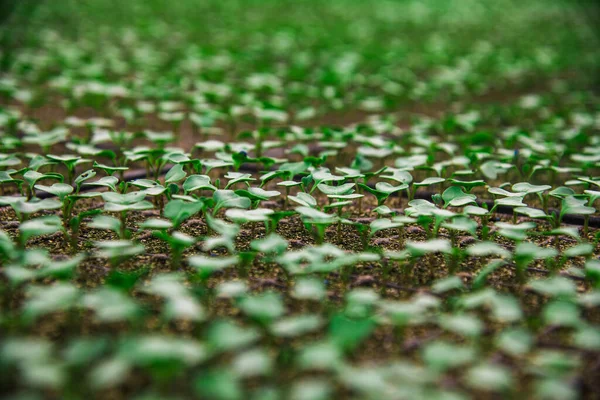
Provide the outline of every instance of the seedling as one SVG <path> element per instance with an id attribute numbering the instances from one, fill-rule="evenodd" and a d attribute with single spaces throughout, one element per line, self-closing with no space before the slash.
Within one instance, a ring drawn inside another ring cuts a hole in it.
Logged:
<path id="1" fill-rule="evenodd" d="M 292 181 L 283 181 L 276 184 L 279 186 L 283 186 L 285 189 L 285 196 L 284 209 L 287 210 L 289 206 L 288 207 L 290 195 L 290 190 L 292 187 L 301 185 L 301 183 L 300 182 Z"/>
<path id="2" fill-rule="evenodd" d="M 142 191 L 137 192 L 132 192 L 125 194 L 120 194 L 112 192 L 106 192 L 102 193 L 102 197 L 105 201 L 104 210 L 108 212 L 114 212 L 119 213 L 120 219 L 120 228 L 121 230 L 120 235 L 121 239 L 126 237 L 126 229 L 127 213 L 131 211 L 139 211 L 152 209 L 153 205 L 149 201 L 144 200 L 146 193 Z"/>
<path id="3" fill-rule="evenodd" d="M 212 215 L 215 216 L 219 210 L 227 208 L 240 208 L 245 209 L 250 208 L 251 204 L 251 200 L 246 197 L 238 196 L 234 191 L 230 190 L 218 190 L 214 192 L 213 198 L 214 202 L 214 206 L 212 211 Z"/>
<path id="4" fill-rule="evenodd" d="M 33 189 L 39 180 L 58 180 L 61 184 L 64 180 L 64 178 L 61 174 L 55 173 L 49 173 L 43 174 L 38 172 L 34 170 L 27 170 L 23 175 L 24 180 L 27 184 L 27 189 L 25 195 L 28 201 L 31 200 L 34 195 Z"/>
<path id="5" fill-rule="evenodd" d="M 163 211 L 163 216 L 171 221 L 174 229 L 178 229 L 181 224 L 186 220 L 204 210 L 205 204 L 201 201 L 196 201 L 188 202 L 178 199 L 174 199 L 167 203 Z"/>
<path id="6" fill-rule="evenodd" d="M 185 250 L 196 243 L 196 239 L 186 234 L 179 231 L 173 231 L 169 233 L 161 229 L 154 230 L 153 235 L 166 242 L 169 246 L 171 250 L 171 265 L 172 269 L 176 270 L 180 268 L 181 264 L 182 255 Z"/>
<path id="7" fill-rule="evenodd" d="M 317 245 L 323 244 L 326 228 L 339 220 L 336 216 L 322 212 L 306 206 L 302 206 L 295 209 L 302 217 L 306 228 L 307 227 L 312 226 L 312 231 L 313 237 Z"/>
<path id="8" fill-rule="evenodd" d="M 532 185 L 527 182 L 523 182 L 512 185 L 512 190 L 515 192 L 524 193 L 526 196 L 530 194 L 535 194 L 539 197 L 544 213 L 548 213 L 548 201 L 549 195 L 548 190 L 552 189 L 552 187 L 548 185 Z"/>
<path id="9" fill-rule="evenodd" d="M 359 183 L 358 186 L 367 192 L 373 195 L 377 200 L 377 205 L 380 206 L 384 205 L 384 203 L 391 194 L 408 188 L 408 184 L 402 184 L 398 186 L 393 186 L 385 182 L 378 182 L 375 186 L 375 190 L 364 184 Z"/>
<path id="10" fill-rule="evenodd" d="M 445 182 L 445 179 L 440 177 L 429 177 L 420 182 L 413 182 L 411 188 L 409 192 L 409 201 L 413 200 L 415 196 L 417 188 L 420 187 L 427 187 L 431 186 Z"/>
<path id="11" fill-rule="evenodd" d="M 600 69 L 597 46 L 585 29 L 568 29 L 592 11 L 591 5 L 549 7 L 541 0 L 519 7 L 507 0 L 473 10 L 473 2 L 452 1 L 452 7 L 435 7 L 434 2 L 319 1 L 203 2 L 203 12 L 192 12 L 191 0 L 172 5 L 165 2 L 120 2 L 116 11 L 109 1 L 78 2 L 75 14 L 67 2 L 38 2 L 36 19 L 27 15 L 35 2 L 17 2 L 0 34 L 0 310 L 0 384 L 6 397 L 87 398 L 96 391 L 102 397 L 151 399 L 196 398 L 220 400 L 364 398 L 368 399 L 561 398 L 595 397 L 594 358 L 600 349 L 600 279 L 597 199 L 600 195 L 599 101 L 590 72 Z M 363 211 L 364 195 L 372 206 Z"/>
<path id="12" fill-rule="evenodd" d="M 280 196 L 281 193 L 277 191 L 268 191 L 261 188 L 249 187 L 247 191 L 242 189 L 234 191 L 236 195 L 250 199 L 252 203 L 252 208 L 257 208 L 260 204 L 261 201 L 266 201 L 270 199 L 275 197 Z"/>
<path id="13" fill-rule="evenodd" d="M 520 243 L 515 247 L 514 260 L 516 267 L 517 277 L 519 284 L 524 284 L 526 281 L 526 269 L 529 264 L 535 260 L 544 260 L 554 258 L 557 254 L 557 250 L 550 248 L 541 248 L 532 243 L 526 242 L 524 243 Z"/>
<path id="14" fill-rule="evenodd" d="M 72 252 L 76 252 L 80 225 L 83 218 L 85 218 L 99 213 L 99 210 L 90 210 L 82 212 L 78 216 L 73 216 L 72 213 L 77 200 L 96 197 L 102 195 L 97 192 L 88 192 L 81 194 L 71 194 L 73 191 L 73 187 L 69 185 L 61 183 L 56 183 L 52 186 L 36 185 L 35 188 L 56 196 L 62 204 L 62 222 L 65 235 L 65 241 L 70 245 Z"/>
<path id="15" fill-rule="evenodd" d="M 73 184 L 74 177 L 75 171 L 76 166 L 85 163 L 91 162 L 92 160 L 82 158 L 78 156 L 74 155 L 47 155 L 48 159 L 56 162 L 61 163 L 66 167 L 67 171 L 66 182 Z"/>
<path id="16" fill-rule="evenodd" d="M 94 244 L 98 247 L 97 256 L 104 258 L 108 258 L 113 269 L 117 269 L 120 265 L 132 257 L 143 253 L 145 249 L 142 244 L 137 244 L 128 240 L 112 240 L 108 241 L 97 242 Z"/>

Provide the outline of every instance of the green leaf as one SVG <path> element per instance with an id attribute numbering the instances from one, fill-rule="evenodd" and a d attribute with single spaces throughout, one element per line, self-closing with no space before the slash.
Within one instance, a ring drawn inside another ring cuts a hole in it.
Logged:
<path id="1" fill-rule="evenodd" d="M 413 183 L 413 185 L 418 187 L 423 186 L 433 186 L 433 185 L 441 183 L 445 181 L 445 179 L 440 177 L 428 177 L 422 181 Z"/>
<path id="2" fill-rule="evenodd" d="M 216 215 L 219 210 L 223 208 L 238 208 L 245 209 L 250 208 L 252 202 L 248 198 L 237 195 L 234 191 L 230 190 L 218 190 L 214 192 L 213 198 L 215 202 L 215 205 L 213 209 L 213 215 Z"/>
<path id="3" fill-rule="evenodd" d="M 529 351 L 533 344 L 533 339 L 530 333 L 526 330 L 519 328 L 511 328 L 500 333 L 496 338 L 496 345 L 504 352 L 516 357 L 523 355 Z"/>
<path id="4" fill-rule="evenodd" d="M 580 314 L 578 305 L 568 301 L 558 300 L 547 303 L 544 307 L 541 314 L 546 325 L 566 327 L 576 327 L 581 325 L 581 320 L 579 314 Z"/>
<path id="5" fill-rule="evenodd" d="M 65 280 L 70 279 L 74 275 L 74 271 L 77 267 L 85 258 L 85 254 L 79 254 L 71 258 L 59 261 L 54 261 L 49 263 L 42 268 L 37 272 L 37 276 L 42 277 L 52 277 L 59 280 Z"/>
<path id="6" fill-rule="evenodd" d="M 159 230 L 166 230 L 170 229 L 174 226 L 172 222 L 167 220 L 164 220 L 156 218 L 150 218 L 139 224 L 140 228 L 144 229 Z"/>
<path id="7" fill-rule="evenodd" d="M 206 337 L 207 343 L 210 349 L 216 352 L 231 351 L 245 347 L 257 341 L 260 337 L 258 331 L 252 327 L 243 327 L 230 320 L 218 320 L 209 325 Z"/>
<path id="8" fill-rule="evenodd" d="M 183 169 L 183 164 L 176 164 L 169 170 L 165 176 L 165 183 L 169 184 L 170 183 L 174 183 L 178 182 L 182 180 L 186 177 L 186 173 Z"/>
<path id="9" fill-rule="evenodd" d="M 464 285 L 460 277 L 456 276 L 452 276 L 450 277 L 435 281 L 431 287 L 433 293 L 440 294 L 445 293 L 454 290 L 463 289 Z"/>
<path id="10" fill-rule="evenodd" d="M 121 226 L 121 222 L 119 219 L 109 216 L 100 215 L 95 217 L 88 225 L 89 227 L 97 229 L 107 230 L 111 230 L 115 232 L 120 232 Z"/>
<path id="11" fill-rule="evenodd" d="M 587 200 L 583 199 L 578 199 L 573 196 L 567 196 L 562 200 L 561 207 L 561 215 L 565 214 L 584 215 L 590 215 L 595 213 L 596 211 L 594 207 L 590 207 L 585 205 Z"/>
<path id="12" fill-rule="evenodd" d="M 422 357 L 426 364 L 432 369 L 436 371 L 443 371 L 462 366 L 471 362 L 476 358 L 476 352 L 472 347 L 468 347 L 464 345 L 457 345 L 442 341 L 434 341 L 434 342 L 426 344 L 422 352 Z"/>
<path id="13" fill-rule="evenodd" d="M 444 315 L 439 317 L 438 319 L 440 326 L 444 329 L 463 336 L 473 338 L 480 336 L 483 331 L 484 326 L 482 322 L 477 318 L 467 314 L 460 314 L 456 315 Z"/>
<path id="14" fill-rule="evenodd" d="M 96 172 L 92 169 L 90 169 L 81 174 L 77 177 L 75 178 L 74 182 L 77 187 L 78 187 L 85 181 L 92 178 L 96 175 Z"/>
<path id="15" fill-rule="evenodd" d="M 116 203 L 106 202 L 104 206 L 104 210 L 108 212 L 113 212 L 136 211 L 141 211 L 150 209 L 154 208 L 153 204 L 148 201 L 144 200 L 135 203 L 125 204 L 120 204 Z"/>
<path id="16" fill-rule="evenodd" d="M 236 356 L 232 363 L 232 369 L 237 377 L 244 378 L 262 376 L 268 376 L 272 373 L 273 365 L 272 356 L 266 350 L 258 349 L 250 349 Z"/>
<path id="17" fill-rule="evenodd" d="M 327 195 L 344 195 L 349 193 L 355 185 L 354 183 L 347 183 L 336 186 L 333 186 L 321 183 L 316 186 L 321 192 Z"/>
<path id="18" fill-rule="evenodd" d="M 478 225 L 475 221 L 469 218 L 465 217 L 456 217 L 450 222 L 444 222 L 441 226 L 447 229 L 455 230 L 469 233 L 474 236 L 478 233 L 476 232 Z"/>
<path id="19" fill-rule="evenodd" d="M 512 186 L 512 190 L 515 192 L 519 192 L 528 194 L 537 193 L 541 193 L 548 190 L 549 190 L 553 188 L 549 185 L 533 185 L 527 182 L 519 182 L 521 183 L 517 183 Z"/>
<path id="20" fill-rule="evenodd" d="M 528 216 L 530 218 L 535 219 L 539 219 L 548 218 L 550 217 L 546 214 L 545 214 L 543 210 L 527 207 L 515 207 L 514 212 Z"/>
<path id="21" fill-rule="evenodd" d="M 271 325 L 270 329 L 275 336 L 289 338 L 304 335 L 317 330 L 322 326 L 323 322 L 322 318 L 320 316 L 311 314 L 307 314 L 303 315 L 299 315 L 280 319 Z"/>
<path id="22" fill-rule="evenodd" d="M 467 205 L 463 210 L 464 213 L 470 215 L 483 216 L 489 214 L 489 211 L 485 208 L 479 207 L 477 206 Z"/>
<path id="23" fill-rule="evenodd" d="M 337 313 L 330 320 L 328 331 L 331 342 L 339 349 L 343 351 L 351 351 L 356 348 L 359 344 L 367 338 L 375 328 L 375 322 L 369 318 L 357 319 L 350 319 L 341 313 Z"/>
<path id="24" fill-rule="evenodd" d="M 334 389 L 329 382 L 321 379 L 313 378 L 305 378 L 293 383 L 290 393 L 290 400 L 327 400 L 333 398 Z"/>
<path id="25" fill-rule="evenodd" d="M 534 291 L 549 297 L 574 298 L 577 294 L 577 289 L 574 283 L 570 279 L 563 277 L 556 276 L 548 278 L 536 280 L 529 283 L 529 287 Z"/>
<path id="26" fill-rule="evenodd" d="M 211 184 L 210 176 L 205 175 L 190 175 L 183 184 L 183 189 L 186 194 L 198 190 L 210 190 L 214 191 L 218 189 Z"/>
<path id="27" fill-rule="evenodd" d="M 81 305 L 84 307 L 94 311 L 96 319 L 102 322 L 110 323 L 112 322 L 127 321 L 133 319 L 140 310 L 135 301 L 122 291 L 112 288 L 104 287 L 90 293 L 85 294 L 81 300 Z"/>
<path id="28" fill-rule="evenodd" d="M 477 242 L 470 246 L 466 250 L 467 254 L 478 257 L 483 256 L 487 256 L 494 255 L 506 258 L 510 257 L 511 253 L 510 252 L 494 242 Z"/>
<path id="29" fill-rule="evenodd" d="M 51 173 L 43 174 L 33 170 L 29 170 L 23 175 L 24 179 L 30 187 L 34 187 L 37 181 L 44 179 L 54 179 L 58 180 L 62 183 L 64 181 L 64 177 L 57 173 Z"/>
<path id="30" fill-rule="evenodd" d="M 259 209 L 246 210 L 238 209 L 230 209 L 226 211 L 225 215 L 237 224 L 241 224 L 249 222 L 264 222 L 269 220 L 274 211 L 270 209 L 259 208 Z"/>
<path id="31" fill-rule="evenodd" d="M 193 202 L 186 202 L 182 200 L 176 199 L 168 202 L 165 206 L 163 212 L 163 216 L 173 222 L 173 227 L 178 228 L 182 222 L 195 215 L 202 211 L 204 205 L 201 201 Z"/>
<path id="32" fill-rule="evenodd" d="M 300 278 L 297 280 L 291 295 L 293 297 L 300 300 L 309 300 L 320 301 L 324 299 L 327 295 L 326 290 L 324 283 L 320 280 L 315 278 L 310 278 Z"/>
<path id="33" fill-rule="evenodd" d="M 334 215 L 328 214 L 317 210 L 313 208 L 302 206 L 304 207 L 298 207 L 294 210 L 299 213 L 301 216 L 314 223 L 323 223 L 325 224 L 332 223 L 338 218 Z"/>
<path id="34" fill-rule="evenodd" d="M 63 230 L 62 222 L 58 216 L 51 215 L 53 216 L 45 216 L 29 220 L 21 224 L 19 228 L 23 242 L 25 243 L 32 237 L 45 235 L 54 233 Z"/>
<path id="35" fill-rule="evenodd" d="M 213 369 L 199 374 L 194 383 L 195 390 L 200 398 L 219 400 L 236 400 L 244 398 L 244 393 L 236 375 L 231 371 L 223 369 Z"/>
<path id="36" fill-rule="evenodd" d="M 64 311 L 76 305 L 80 295 L 79 291 L 76 287 L 69 283 L 57 283 L 50 286 L 30 286 L 28 289 L 28 298 L 23 308 L 23 314 L 27 321 L 31 321 L 39 317 L 53 312 Z"/>
<path id="37" fill-rule="evenodd" d="M 112 259 L 117 259 L 131 257 L 143 253 L 145 249 L 142 244 L 136 244 L 128 240 L 113 240 L 109 241 L 104 241 L 95 243 L 98 247 L 100 251 L 97 252 L 98 256 L 107 258 Z"/>
<path id="38" fill-rule="evenodd" d="M 410 241 L 406 242 L 406 248 L 410 253 L 414 257 L 419 257 L 428 254 L 441 252 L 442 253 L 450 253 L 452 249 L 451 243 L 445 239 L 433 239 L 423 242 L 416 242 Z"/>
<path id="39" fill-rule="evenodd" d="M 149 367 L 170 364 L 170 365 L 181 363 L 187 366 L 193 366 L 205 360 L 208 356 L 207 349 L 201 344 L 193 340 L 189 339 L 158 335 L 149 335 L 147 336 L 140 336 L 127 340 L 122 343 L 120 352 L 125 359 L 138 366 L 143 367 Z"/>
<path id="40" fill-rule="evenodd" d="M 113 176 L 105 176 L 107 177 L 103 177 L 96 181 L 92 182 L 88 182 L 84 183 L 85 185 L 94 186 L 102 186 L 110 188 L 113 192 L 117 192 L 117 185 L 119 181 L 119 179 Z"/>
<path id="41" fill-rule="evenodd" d="M 187 259 L 189 265 L 196 269 L 198 273 L 203 279 L 207 278 L 215 272 L 219 271 L 237 264 L 239 259 L 236 257 L 209 257 L 201 255 L 195 255 L 197 256 L 192 256 Z"/>
<path id="42" fill-rule="evenodd" d="M 249 198 L 252 201 L 258 201 L 256 200 L 262 201 L 267 200 L 273 197 L 279 196 L 281 193 L 277 191 L 266 191 L 261 188 L 257 188 L 251 187 L 246 190 L 236 190 L 235 193 L 240 196 Z"/>
<path id="43" fill-rule="evenodd" d="M 39 201 L 35 201 L 35 200 L 27 202 L 23 201 L 19 198 L 16 199 L 18 200 L 10 205 L 15 209 L 16 212 L 24 214 L 33 214 L 42 211 L 55 210 L 61 208 L 62 206 L 61 202 L 55 199 L 50 198 Z M 1 204 L 3 199 L 4 201 L 4 196 L 0 202 Z"/>
<path id="44" fill-rule="evenodd" d="M 293 195 L 288 196 L 289 199 L 303 206 L 313 208 L 317 206 L 317 201 L 309 194 L 303 192 L 299 192 L 297 196 L 291 196 Z"/>
<path id="45" fill-rule="evenodd" d="M 404 224 L 400 222 L 393 222 L 392 220 L 385 218 L 381 219 L 379 219 L 373 220 L 370 224 L 370 237 L 374 236 L 377 232 L 382 230 L 391 229 L 403 226 Z"/>
<path id="46" fill-rule="evenodd" d="M 74 188 L 70 185 L 62 183 L 56 183 L 51 186 L 41 185 L 35 185 L 35 188 L 54 195 L 58 197 L 61 202 L 63 201 L 65 197 L 73 192 Z"/>
<path id="47" fill-rule="evenodd" d="M 286 310 L 279 294 L 272 292 L 266 292 L 261 294 L 246 297 L 241 299 L 238 306 L 244 314 L 263 323 L 268 323 L 282 316 Z"/>
<path id="48" fill-rule="evenodd" d="M 503 174 L 507 172 L 514 167 L 513 165 L 508 163 L 504 163 L 494 160 L 490 160 L 485 162 L 480 166 L 480 170 L 485 177 L 491 180 L 496 180 L 499 174 Z"/>
<path id="49" fill-rule="evenodd" d="M 249 174 L 247 173 L 229 172 L 225 176 L 226 179 L 229 179 L 229 181 L 225 188 L 226 189 L 238 183 L 243 182 L 248 182 L 256 180 L 255 178 L 251 178 L 253 177 Z"/>
<path id="50" fill-rule="evenodd" d="M 576 245 L 567 249 L 562 253 L 566 257 L 571 257 L 588 256 L 592 255 L 593 251 L 594 251 L 594 247 L 592 244 L 588 243 L 583 243 Z"/>
<path id="51" fill-rule="evenodd" d="M 598 326 L 583 326 L 577 330 L 573 337 L 574 344 L 578 347 L 590 351 L 596 351 L 600 350 L 600 330 Z"/>
<path id="52" fill-rule="evenodd" d="M 145 189 L 140 192 L 146 195 L 157 196 L 165 193 L 168 189 L 156 181 L 148 179 L 137 179 L 133 181 L 132 180 L 131 185 Z M 172 184 L 175 185 L 177 184 Z"/>
<path id="53" fill-rule="evenodd" d="M 274 233 L 272 233 L 265 237 L 265 238 L 253 240 L 250 244 L 250 246 L 253 250 L 267 254 L 275 254 L 279 255 L 284 253 L 287 249 L 288 245 L 288 241 L 279 235 Z"/>
<path id="54" fill-rule="evenodd" d="M 451 186 L 443 192 L 442 197 L 444 201 L 444 208 L 451 206 L 456 207 L 460 207 L 471 204 L 475 203 L 476 197 L 475 195 L 465 193 L 460 187 L 456 186 Z"/>
<path id="55" fill-rule="evenodd" d="M 475 390 L 488 391 L 495 391 L 497 392 L 506 390 L 513 386 L 513 378 L 509 370 L 503 366 L 490 363 L 482 363 L 471 368 L 467 371 L 465 379 L 468 385 Z"/>
<path id="56" fill-rule="evenodd" d="M 131 367 L 130 363 L 120 358 L 116 357 L 101 362 L 90 371 L 89 376 L 91 386 L 96 389 L 105 389 L 118 386 L 123 382 L 127 380 Z"/>

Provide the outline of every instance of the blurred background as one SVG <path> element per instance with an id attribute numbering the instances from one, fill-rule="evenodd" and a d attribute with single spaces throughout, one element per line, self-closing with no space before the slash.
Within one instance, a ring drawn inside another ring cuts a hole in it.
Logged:
<path id="1" fill-rule="evenodd" d="M 470 82 L 461 81 L 463 87 L 501 84 L 507 80 L 526 82 L 530 77 L 565 72 L 569 78 L 586 80 L 581 85 L 597 85 L 599 58 L 599 5 L 593 0 L 532 0 L 528 1 L 498 0 L 188 0 L 92 0 L 1 0 L 1 70 L 20 74 L 25 80 L 64 76 L 109 82 L 138 76 L 179 79 L 199 76 L 210 81 L 231 83 L 255 73 L 267 73 L 287 80 L 320 84 L 337 84 L 350 78 L 362 87 L 368 76 L 367 85 L 382 86 L 378 80 L 387 80 L 387 92 L 394 92 L 394 84 L 404 85 L 424 79 L 443 85 L 469 75 Z M 27 75 L 28 68 L 44 72 L 44 77 Z M 47 68 L 38 68 L 40 63 L 47 63 Z"/>

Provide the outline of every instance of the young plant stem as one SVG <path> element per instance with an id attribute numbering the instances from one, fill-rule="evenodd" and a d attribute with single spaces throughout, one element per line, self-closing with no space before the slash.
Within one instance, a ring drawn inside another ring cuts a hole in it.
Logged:
<path id="1" fill-rule="evenodd" d="M 291 187 L 287 186 L 285 188 L 285 195 L 284 206 L 284 210 L 288 210 L 289 206 L 289 200 L 290 188 Z"/>
<path id="2" fill-rule="evenodd" d="M 119 236 L 120 234 L 120 239 L 126 239 L 126 211 L 122 211 L 120 215 L 120 229 Z"/>
<path id="3" fill-rule="evenodd" d="M 405 231 L 404 226 L 400 226 L 399 228 L 398 226 L 398 241 L 400 248 L 403 248 L 405 244 Z"/>
<path id="4" fill-rule="evenodd" d="M 483 215 L 481 218 L 482 222 L 481 235 L 481 239 L 482 241 L 486 241 L 488 239 L 489 231 L 489 225 L 488 227 L 489 220 L 489 216 L 487 215 Z"/>

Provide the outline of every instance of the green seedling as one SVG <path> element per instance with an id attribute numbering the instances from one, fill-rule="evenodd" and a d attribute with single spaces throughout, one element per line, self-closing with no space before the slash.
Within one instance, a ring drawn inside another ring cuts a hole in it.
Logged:
<path id="1" fill-rule="evenodd" d="M 339 220 L 336 216 L 322 212 L 312 208 L 304 206 L 295 208 L 296 212 L 301 215 L 304 225 L 313 235 L 313 237 L 317 245 L 323 244 L 326 228 Z M 312 230 L 308 228 L 312 226 Z"/>
<path id="2" fill-rule="evenodd" d="M 60 184 L 64 182 L 64 178 L 61 174 L 55 173 L 49 173 L 43 174 L 38 172 L 34 170 L 27 170 L 23 175 L 24 180 L 27 184 L 27 189 L 25 195 L 28 201 L 31 200 L 34 195 L 33 189 L 38 181 L 45 180 L 58 180 Z"/>
<path id="3" fill-rule="evenodd" d="M 440 209 L 430 202 L 422 199 L 419 199 L 408 202 L 410 207 L 405 210 L 406 217 L 416 218 L 416 223 L 423 226 L 429 238 L 433 238 L 437 237 L 441 225 L 445 220 L 453 217 L 457 214 L 453 212 L 445 209 Z"/>
<path id="4" fill-rule="evenodd" d="M 110 262 L 113 270 L 115 270 L 123 263 L 135 256 L 143 253 L 145 249 L 143 245 L 132 242 L 128 240 L 110 240 L 108 241 L 97 242 L 94 244 L 98 247 L 97 256 L 103 258 L 107 258 Z"/>
<path id="5" fill-rule="evenodd" d="M 119 213 L 120 219 L 120 227 L 121 231 L 119 236 L 122 238 L 126 238 L 126 225 L 128 212 L 135 211 L 141 211 L 151 209 L 153 208 L 153 204 L 145 200 L 146 193 L 142 191 L 132 192 L 126 194 L 122 194 L 111 192 L 106 192 L 102 193 L 102 197 L 105 202 L 104 211 Z"/>
<path id="6" fill-rule="evenodd" d="M 196 239 L 184 233 L 177 231 L 168 232 L 163 229 L 154 229 L 153 235 L 167 243 L 169 245 L 171 252 L 171 266 L 173 270 L 180 269 L 182 257 L 184 251 L 196 243 Z"/>
<path id="7" fill-rule="evenodd" d="M 283 186 L 285 189 L 285 195 L 284 210 L 288 210 L 289 207 L 290 191 L 292 187 L 301 185 L 301 182 L 291 181 L 283 181 L 276 184 L 279 186 Z M 307 193 L 301 192 L 302 194 L 306 194 Z"/>
<path id="8" fill-rule="evenodd" d="M 196 201 L 188 202 L 178 199 L 174 199 L 167 203 L 163 211 L 163 216 L 172 222 L 173 229 L 178 229 L 183 222 L 195 215 L 204 211 L 205 209 L 205 204 L 201 201 Z"/>
<path id="9" fill-rule="evenodd" d="M 252 208 L 258 208 L 261 201 L 267 201 L 270 199 L 281 195 L 281 193 L 277 191 L 268 191 L 261 188 L 250 187 L 246 190 L 241 189 L 235 191 L 235 194 L 239 196 L 248 198 L 252 203 Z"/>
<path id="10" fill-rule="evenodd" d="M 464 207 L 464 206 L 476 204 L 476 196 L 463 192 L 462 188 L 458 186 L 451 186 L 442 193 L 441 197 L 444 202 L 444 208 L 453 207 Z"/>
<path id="11" fill-rule="evenodd" d="M 552 248 L 542 248 L 532 243 L 527 242 L 523 242 L 516 245 L 513 258 L 515 263 L 517 275 L 517 279 L 520 284 L 524 284 L 526 281 L 526 271 L 529 264 L 536 260 L 545 260 L 554 258 L 558 254 L 556 250 Z"/>
<path id="12" fill-rule="evenodd" d="M 212 215 L 215 216 L 219 210 L 223 209 L 234 208 L 238 208 L 245 209 L 250 208 L 251 204 L 251 199 L 237 195 L 234 191 L 230 190 L 216 190 L 213 195 L 214 207 L 213 205 Z"/>
<path id="13" fill-rule="evenodd" d="M 402 184 L 398 186 L 393 186 L 385 182 L 378 182 L 374 189 L 366 185 L 359 183 L 358 186 L 365 191 L 373 195 L 377 200 L 377 205 L 381 207 L 391 194 L 395 193 L 402 190 L 406 190 L 409 186 L 406 184 Z"/>
<path id="14" fill-rule="evenodd" d="M 205 285 L 207 280 L 215 273 L 238 263 L 238 257 L 216 257 L 196 256 L 192 256 L 187 259 L 188 264 L 196 270 L 197 276 L 201 283 Z"/>
<path id="15" fill-rule="evenodd" d="M 527 182 L 520 182 L 512 186 L 512 191 L 520 193 L 524 193 L 524 197 L 531 194 L 536 194 L 540 200 L 544 212 L 548 214 L 548 203 L 549 195 L 548 191 L 553 188 L 548 185 L 532 185 Z"/>
<path id="16" fill-rule="evenodd" d="M 440 177 L 429 177 L 420 182 L 413 182 L 409 192 L 409 201 L 413 200 L 415 196 L 416 192 L 419 187 L 427 187 L 431 186 L 445 182 L 445 179 Z"/>
<path id="17" fill-rule="evenodd" d="M 214 192 L 218 188 L 211 184 L 211 179 L 206 175 L 189 175 L 186 179 L 182 187 L 185 195 L 188 195 L 196 191 L 209 190 Z"/>
<path id="18" fill-rule="evenodd" d="M 85 159 L 75 155 L 48 155 L 47 157 L 48 159 L 64 165 L 67 170 L 66 182 L 70 184 L 74 183 L 75 172 L 76 166 L 85 163 L 91 162 L 93 160 Z"/>
<path id="19" fill-rule="evenodd" d="M 62 221 L 56 216 L 42 216 L 44 217 L 33 218 L 21 223 L 19 227 L 19 233 L 18 242 L 21 250 L 25 250 L 28 240 L 37 236 L 46 235 L 61 231 L 63 230 Z"/>
<path id="20" fill-rule="evenodd" d="M 263 222 L 265 225 L 265 230 L 268 234 L 270 230 L 270 215 L 274 213 L 274 211 L 270 209 L 256 208 L 258 209 L 247 210 L 236 208 L 231 208 L 226 211 L 225 215 L 231 220 L 240 226 L 245 223 L 252 223 Z"/>
<path id="21" fill-rule="evenodd" d="M 99 179 L 93 182 L 86 182 L 82 184 L 89 186 L 106 187 L 110 189 L 111 191 L 115 192 L 119 192 L 118 188 L 119 183 L 119 179 L 113 176 L 107 176 Z"/>
<path id="22" fill-rule="evenodd" d="M 71 194 L 73 191 L 73 187 L 63 183 L 56 183 L 51 186 L 39 185 L 34 186 L 37 189 L 49 193 L 57 197 L 62 204 L 62 220 L 65 236 L 65 241 L 70 245 L 72 252 L 76 252 L 77 248 L 78 238 L 81 221 L 85 218 L 99 213 L 99 210 L 91 210 L 85 211 L 73 217 L 73 210 L 77 200 L 91 198 L 100 196 L 101 194 L 97 192 L 88 192 L 80 194 Z"/>
<path id="23" fill-rule="evenodd" d="M 95 162 L 94 161 L 93 167 L 101 170 L 108 176 L 114 176 L 114 174 L 118 172 L 120 176 L 120 178 L 122 181 L 124 177 L 124 173 L 129 169 L 128 167 L 120 166 L 109 166 L 101 163 Z"/>

